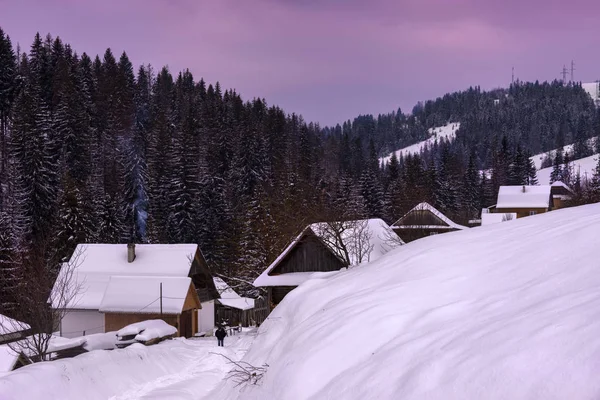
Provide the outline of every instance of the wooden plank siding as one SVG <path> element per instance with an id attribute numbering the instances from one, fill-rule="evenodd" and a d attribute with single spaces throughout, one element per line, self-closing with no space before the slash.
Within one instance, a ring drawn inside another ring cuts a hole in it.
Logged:
<path id="1" fill-rule="evenodd" d="M 547 212 L 551 210 L 548 208 L 496 208 L 495 213 L 515 213 L 517 214 L 517 218 L 521 218 L 525 217 L 530 216 L 530 212 L 533 211 L 537 214 L 542 214 Z"/>
<path id="2" fill-rule="evenodd" d="M 444 229 L 428 228 L 406 229 L 401 229 L 393 228 L 393 231 L 406 243 L 408 243 L 418 239 L 433 235 L 456 231 L 458 229 Z"/>
<path id="3" fill-rule="evenodd" d="M 436 225 L 448 227 L 449 225 L 441 219 L 428 210 L 424 209 L 425 210 L 414 210 L 399 220 L 393 225 L 424 225 L 428 226 L 432 225 Z M 403 239 L 405 238 L 401 236 Z"/>
<path id="4" fill-rule="evenodd" d="M 324 272 L 337 271 L 347 266 L 320 241 L 312 231 L 308 231 L 280 263 L 268 275 L 276 275 L 297 272 Z"/>

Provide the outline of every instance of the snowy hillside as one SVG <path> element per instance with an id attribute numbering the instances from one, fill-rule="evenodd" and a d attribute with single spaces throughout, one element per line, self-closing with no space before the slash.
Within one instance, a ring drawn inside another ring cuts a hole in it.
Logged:
<path id="1" fill-rule="evenodd" d="M 592 82 L 590 83 L 582 83 L 582 87 L 592 98 L 597 105 L 600 100 L 600 90 L 599 83 L 597 82 Z"/>
<path id="2" fill-rule="evenodd" d="M 573 161 L 569 164 L 573 167 L 573 173 L 575 176 L 579 170 L 579 174 L 580 173 L 582 180 L 589 179 L 593 176 L 595 167 L 597 166 L 598 158 L 597 153 L 596 155 Z M 537 171 L 537 178 L 540 185 L 548 185 L 550 182 L 550 177 L 553 167 L 548 167 Z"/>
<path id="3" fill-rule="evenodd" d="M 547 157 L 551 157 L 551 158 L 555 157 L 556 149 L 550 151 L 542 153 L 537 154 L 529 158 L 534 162 L 536 169 L 541 169 L 542 164 L 543 160 Z M 574 145 L 570 144 L 563 147 L 563 153 L 565 154 L 569 153 L 572 158 L 573 153 Z M 595 148 L 595 143 L 596 138 L 591 138 L 586 142 L 590 148 Z"/>
<path id="4" fill-rule="evenodd" d="M 295 400 L 306 399 L 579 399 L 600 398 L 600 363 L 600 265 L 597 254 L 600 243 L 600 203 L 516 220 L 511 222 L 424 238 L 392 251 L 373 263 L 345 271 L 328 278 L 310 280 L 289 294 L 263 325 L 244 360 L 254 365 L 270 365 L 261 385 L 248 387 L 241 392 L 230 383 L 224 384 L 214 398 Z"/>
<path id="5" fill-rule="evenodd" d="M 395 151 L 397 158 L 401 155 L 406 156 L 409 154 L 417 154 L 424 149 L 426 145 L 432 146 L 436 140 L 439 141 L 443 139 L 451 140 L 455 138 L 456 132 L 460 127 L 460 123 L 450 123 L 444 126 L 432 128 L 428 130 L 430 137 L 426 140 L 417 143 L 412 145 Z M 387 164 L 391 158 L 393 153 L 392 153 L 386 157 L 380 159 L 379 162 L 383 162 Z"/>

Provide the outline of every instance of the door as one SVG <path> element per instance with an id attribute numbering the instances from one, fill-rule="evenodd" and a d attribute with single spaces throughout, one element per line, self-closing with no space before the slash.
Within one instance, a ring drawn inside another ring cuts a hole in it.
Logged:
<path id="1" fill-rule="evenodd" d="M 194 310 L 186 310 L 181 314 L 180 319 L 180 335 L 186 338 L 192 337 L 193 335 L 192 329 L 193 325 L 192 321 L 193 315 L 194 314 L 192 314 Z"/>

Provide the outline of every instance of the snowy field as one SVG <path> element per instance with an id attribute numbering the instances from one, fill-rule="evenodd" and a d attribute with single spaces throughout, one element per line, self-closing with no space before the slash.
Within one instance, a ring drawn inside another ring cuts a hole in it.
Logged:
<path id="1" fill-rule="evenodd" d="M 212 396 L 216 399 L 276 399 L 280 400 L 321 399 L 562 399 L 600 399 L 600 263 L 600 203 L 520 219 L 515 221 L 424 238 L 392 251 L 373 263 L 321 279 L 310 280 L 289 294 L 264 323 L 244 360 L 254 365 L 270 364 L 261 385 L 240 390 L 225 382 Z"/>
<path id="2" fill-rule="evenodd" d="M 594 173 L 594 170 L 597 165 L 599 155 L 596 155 L 573 161 L 569 164 L 573 167 L 573 176 L 574 178 L 579 170 L 582 180 L 591 179 Z M 537 178 L 540 185 L 546 185 L 550 184 L 550 177 L 553 167 L 548 167 L 537 171 Z"/>
<path id="3" fill-rule="evenodd" d="M 441 139 L 452 140 L 456 137 L 456 132 L 460 127 L 460 123 L 450 123 L 444 126 L 432 128 L 428 130 L 430 137 L 425 140 L 395 151 L 397 158 L 401 155 L 405 157 L 409 154 L 419 154 L 426 146 L 433 146 L 433 145 L 437 139 L 438 143 Z M 386 164 L 391 160 L 393 152 L 386 157 L 379 159 L 380 164 L 382 161 Z"/>
<path id="4" fill-rule="evenodd" d="M 217 347 L 216 338 L 198 338 L 191 340 L 180 339 L 166 341 L 154 346 L 132 345 L 124 349 L 108 351 L 97 350 L 69 359 L 47 362 L 24 367 L 6 375 L 0 377 L 0 400 L 38 399 L 85 400 L 107 399 L 118 400 L 149 399 L 217 399 L 210 393 L 225 377 L 227 373 L 232 367 L 222 355 L 238 361 L 245 353 L 256 332 L 225 338 L 225 347 Z"/>

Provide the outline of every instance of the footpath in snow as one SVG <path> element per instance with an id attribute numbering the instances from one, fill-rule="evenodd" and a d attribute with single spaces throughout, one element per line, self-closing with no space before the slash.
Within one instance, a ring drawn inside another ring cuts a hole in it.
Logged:
<path id="1" fill-rule="evenodd" d="M 225 347 L 218 347 L 215 338 L 178 339 L 166 341 L 156 345 L 147 347 L 139 344 L 135 344 L 124 349 L 108 351 L 98 350 L 87 353 L 74 358 L 36 364 L 19 369 L 0 378 L 0 400 L 41 399 L 48 400 L 52 399 L 61 400 L 78 399 L 92 400 L 175 399 L 214 400 L 211 391 L 226 378 L 227 374 L 233 367 L 224 356 L 234 360 L 239 360 L 243 357 L 255 336 L 255 330 L 225 338 Z"/>

